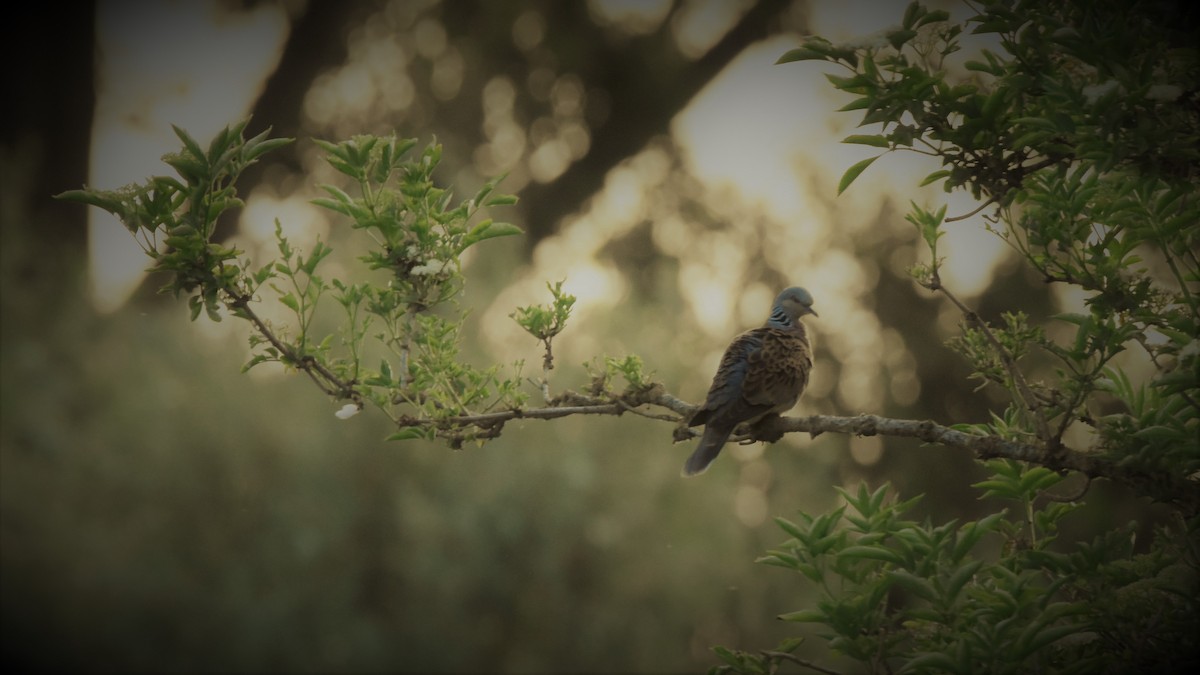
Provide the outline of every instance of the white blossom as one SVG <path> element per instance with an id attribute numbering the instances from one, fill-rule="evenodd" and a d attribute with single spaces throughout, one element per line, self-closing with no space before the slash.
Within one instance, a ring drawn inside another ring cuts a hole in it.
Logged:
<path id="1" fill-rule="evenodd" d="M 347 403 L 342 408 L 335 412 L 336 417 L 343 420 L 348 419 L 358 414 L 361 410 L 361 406 L 351 403 Z"/>
<path id="2" fill-rule="evenodd" d="M 430 260 L 415 266 L 410 270 L 409 274 L 413 276 L 436 275 L 443 273 L 450 264 L 450 261 L 446 261 Z"/>

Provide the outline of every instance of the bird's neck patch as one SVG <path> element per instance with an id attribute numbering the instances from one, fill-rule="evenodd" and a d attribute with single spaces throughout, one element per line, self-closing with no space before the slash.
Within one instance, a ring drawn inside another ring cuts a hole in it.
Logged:
<path id="1" fill-rule="evenodd" d="M 790 328 L 794 325 L 792 320 L 782 308 L 777 306 L 773 310 L 768 323 L 774 326 L 785 328 Z"/>

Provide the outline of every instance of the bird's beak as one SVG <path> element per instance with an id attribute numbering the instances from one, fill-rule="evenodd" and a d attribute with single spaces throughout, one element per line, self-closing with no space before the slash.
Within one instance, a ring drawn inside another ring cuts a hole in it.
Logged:
<path id="1" fill-rule="evenodd" d="M 808 314 L 809 313 L 819 318 L 819 316 L 815 310 L 810 307 L 806 309 Z"/>

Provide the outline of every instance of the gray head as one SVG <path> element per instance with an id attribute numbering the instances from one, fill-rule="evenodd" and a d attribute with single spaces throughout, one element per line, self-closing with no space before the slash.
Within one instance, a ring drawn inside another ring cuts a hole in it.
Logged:
<path id="1" fill-rule="evenodd" d="M 789 327 L 795 324 L 801 316 L 807 314 L 818 315 L 812 307 L 813 301 L 811 294 L 805 289 L 800 287 L 791 287 L 782 291 L 777 297 L 773 305 L 768 324 L 780 327 Z"/>

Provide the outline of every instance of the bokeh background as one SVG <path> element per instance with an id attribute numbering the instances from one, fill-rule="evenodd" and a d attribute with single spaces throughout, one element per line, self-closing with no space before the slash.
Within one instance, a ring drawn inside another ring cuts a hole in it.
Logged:
<path id="1" fill-rule="evenodd" d="M 172 122 L 205 142 L 221 127 L 253 114 L 250 129 L 300 139 L 247 172 L 241 191 L 248 204 L 218 234 L 264 262 L 273 252 L 273 220 L 303 249 L 320 237 L 336 249 L 324 273 L 346 277 L 364 245 L 342 222 L 308 204 L 318 183 L 336 180 L 309 139 L 391 132 L 445 145 L 440 178 L 464 195 L 501 172 L 521 203 L 492 213 L 528 233 L 479 245 L 466 260 L 467 358 L 477 364 L 540 361 L 538 346 L 507 317 L 517 305 L 546 301 L 545 282 L 562 280 L 579 301 L 567 330 L 556 340 L 555 390 L 583 387 L 589 358 L 637 354 L 676 396 L 699 402 L 730 337 L 763 321 L 778 288 L 804 284 L 816 297 L 816 368 L 800 412 L 982 422 L 999 401 L 967 379 L 967 368 L 945 345 L 960 317 L 914 284 L 904 271 L 922 255 L 903 213 L 910 200 L 964 214 L 971 200 L 915 186 L 933 167 L 914 155 L 885 157 L 838 198 L 837 180 L 870 149 L 838 144 L 858 120 L 815 64 L 772 65 L 806 33 L 858 41 L 899 22 L 905 3 L 816 0 L 598 0 L 543 2 L 108 2 L 62 7 L 6 34 L 8 92 L 2 151 L 0 515 L 4 659 L 43 669 L 124 670 L 631 672 L 698 671 L 714 663 L 712 645 L 766 649 L 796 629 L 773 618 L 814 597 L 800 577 L 753 561 L 784 536 L 770 518 L 834 507 L 837 487 L 891 482 L 903 496 L 928 493 L 915 515 L 944 521 L 984 510 L 969 485 L 983 476 L 967 456 L 901 439 L 790 436 L 778 444 L 730 448 L 707 474 L 686 481 L 678 473 L 692 444 L 672 445 L 670 425 L 633 416 L 509 424 L 500 440 L 459 451 L 421 442 L 386 443 L 387 420 L 369 412 L 347 421 L 303 378 L 262 367 L 243 376 L 248 328 L 235 321 L 189 323 L 184 303 L 160 295 L 139 249 L 119 223 L 49 196 L 86 184 L 107 189 L 170 170 L 158 158 L 177 147 Z M 1034 279 L 973 217 L 948 229 L 944 281 L 988 318 L 1015 309 L 1040 318 L 1080 302 Z M 1098 487 L 1100 505 L 1077 523 L 1084 532 L 1125 522 L 1132 505 Z M 824 659 L 819 640 L 799 653 Z M 966 5 L 932 3 L 962 17 Z"/>

